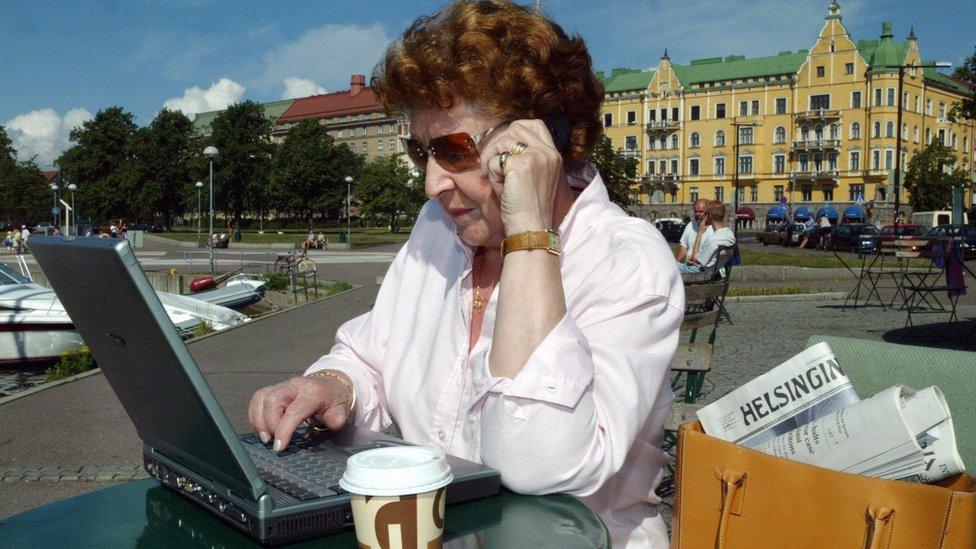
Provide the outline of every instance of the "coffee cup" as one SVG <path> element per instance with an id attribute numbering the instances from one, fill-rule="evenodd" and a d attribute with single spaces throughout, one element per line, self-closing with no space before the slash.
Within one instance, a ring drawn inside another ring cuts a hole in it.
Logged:
<path id="1" fill-rule="evenodd" d="M 416 548 L 440 547 L 443 534 L 446 492 L 447 486 L 453 479 L 446 457 L 442 452 L 433 448 L 414 446 L 394 446 L 363 451 L 348 458 L 345 473 L 338 484 L 350 494 L 353 516 L 359 547 L 371 549 Z"/>

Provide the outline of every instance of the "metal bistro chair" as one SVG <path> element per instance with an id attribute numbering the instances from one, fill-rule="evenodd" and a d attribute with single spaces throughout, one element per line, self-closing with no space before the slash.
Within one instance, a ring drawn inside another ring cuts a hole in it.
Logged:
<path id="1" fill-rule="evenodd" d="M 918 282 L 906 281 L 904 288 L 905 296 L 905 306 L 907 313 L 905 327 L 913 326 L 912 317 L 913 312 L 921 312 L 923 308 L 929 312 L 950 312 L 949 322 L 958 321 L 956 307 L 959 296 L 965 291 L 965 283 L 963 271 L 963 260 L 962 249 L 952 238 L 932 242 L 929 251 L 924 252 L 921 256 L 930 258 L 933 264 L 941 269 L 945 276 L 945 283 L 940 283 L 938 278 L 930 283 L 923 280 Z M 947 292 L 948 310 L 936 296 L 936 292 Z M 958 269 L 958 280 L 950 280 L 952 269 Z"/>
<path id="2" fill-rule="evenodd" d="M 686 288 L 692 285 L 707 283 L 722 282 L 725 288 L 721 295 L 715 298 L 715 303 L 720 312 L 720 319 L 732 324 L 731 318 L 724 304 L 725 298 L 730 284 L 732 267 L 736 262 L 739 253 L 737 245 L 731 246 L 721 246 L 716 251 L 716 260 L 714 264 L 698 273 L 682 274 L 682 280 Z M 698 308 L 689 306 L 688 311 L 703 311 L 705 303 L 703 301 Z"/>

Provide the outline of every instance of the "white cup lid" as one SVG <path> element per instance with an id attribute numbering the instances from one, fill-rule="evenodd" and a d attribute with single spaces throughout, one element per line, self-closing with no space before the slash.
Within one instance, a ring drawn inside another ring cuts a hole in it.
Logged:
<path id="1" fill-rule="evenodd" d="M 354 455 L 347 460 L 346 469 L 339 483 L 341 487 L 350 493 L 375 496 L 393 496 L 422 493 L 438 489 L 450 483 L 453 479 L 446 457 L 442 452 L 433 448 L 416 446 L 392 446 L 364 451 Z"/>

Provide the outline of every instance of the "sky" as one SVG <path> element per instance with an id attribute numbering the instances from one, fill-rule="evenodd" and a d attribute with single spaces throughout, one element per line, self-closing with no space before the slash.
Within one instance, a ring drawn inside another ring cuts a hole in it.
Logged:
<path id="1" fill-rule="evenodd" d="M 21 160 L 33 158 L 45 169 L 70 145 L 68 133 L 103 108 L 119 105 L 134 114 L 138 125 L 147 125 L 163 107 L 191 114 L 219 109 L 247 99 L 261 102 L 348 89 L 350 74 L 369 74 L 388 44 L 417 17 L 434 11 L 444 2 L 423 0 L 376 0 L 260 1 L 182 0 L 24 1 L 0 0 L 0 121 L 11 138 Z M 596 70 L 655 67 L 666 46 L 673 62 L 686 64 L 690 59 L 731 55 L 761 56 L 811 47 L 824 23 L 829 0 L 540 0 L 544 12 L 571 33 L 579 33 L 587 42 Z M 913 24 L 923 58 L 960 64 L 976 49 L 976 0 L 936 0 L 922 4 L 914 0 L 840 0 L 843 22 L 854 39 L 878 39 L 882 21 L 892 21 L 896 40 L 903 42 Z"/>

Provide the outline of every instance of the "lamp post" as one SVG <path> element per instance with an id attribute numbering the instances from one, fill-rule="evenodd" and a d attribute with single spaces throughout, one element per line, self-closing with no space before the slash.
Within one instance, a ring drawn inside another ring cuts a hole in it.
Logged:
<path id="1" fill-rule="evenodd" d="M 52 211 L 53 221 L 54 219 L 53 227 L 57 227 L 59 223 L 58 216 L 59 212 L 58 203 L 58 184 L 53 181 L 50 185 L 54 198 L 53 202 Z"/>
<path id="2" fill-rule="evenodd" d="M 215 252 L 212 240 L 214 216 L 213 201 L 213 160 L 218 156 L 219 152 L 215 146 L 207 146 L 202 153 L 209 159 L 209 222 L 208 239 L 211 239 L 210 244 L 210 265 L 211 273 L 215 273 Z"/>
<path id="3" fill-rule="evenodd" d="M 198 240 L 197 238 L 198 245 L 202 244 L 201 233 L 201 193 L 203 185 L 204 185 L 202 181 L 199 181 L 194 184 L 198 191 L 198 201 L 197 218 Z"/>
<path id="4" fill-rule="evenodd" d="M 351 207 L 351 183 L 353 182 L 353 178 L 350 176 L 346 176 L 344 179 L 347 184 L 347 236 L 346 241 L 351 250 L 351 213 L 350 215 Z"/>
<path id="5" fill-rule="evenodd" d="M 901 158 L 902 122 L 903 100 L 903 82 L 905 69 L 944 68 L 950 67 L 952 63 L 944 62 L 936 62 L 911 65 L 906 65 L 900 64 L 896 66 L 886 65 L 879 68 L 898 68 L 898 83 L 896 121 L 896 139 L 895 162 L 895 170 L 893 182 L 893 187 L 895 206 L 893 225 L 893 235 L 898 235 L 898 229 L 900 210 L 900 197 L 901 193 L 900 184 Z"/>
<path id="6" fill-rule="evenodd" d="M 72 223 L 74 227 L 74 235 L 78 237 L 77 220 L 77 216 L 75 208 L 75 192 L 77 189 L 77 185 L 74 183 L 69 183 L 68 188 L 71 192 L 71 199 Z M 69 227 L 69 234 L 71 232 Z"/>
<path id="7" fill-rule="evenodd" d="M 738 122 L 736 118 L 733 118 L 731 124 L 735 134 L 734 151 L 733 198 L 734 233 L 737 239 L 738 219 L 738 206 L 739 202 L 738 198 L 739 190 L 739 167 L 740 127 L 758 127 L 763 124 L 759 122 Z M 755 142 L 754 135 L 753 140 L 751 144 Z"/>

